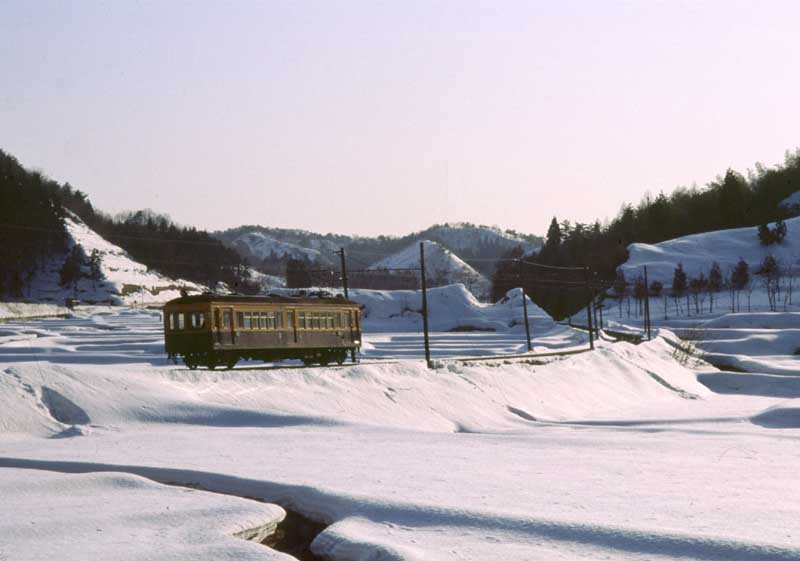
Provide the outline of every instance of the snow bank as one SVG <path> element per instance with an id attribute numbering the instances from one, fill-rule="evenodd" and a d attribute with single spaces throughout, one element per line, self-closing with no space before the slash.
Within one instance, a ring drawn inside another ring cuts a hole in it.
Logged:
<path id="1" fill-rule="evenodd" d="M 6 469 L 0 478 L 0 496 L 4 497 L 0 513 L 0 558 L 12 560 L 21 559 L 36 561 L 101 559 L 105 561 L 159 559 L 169 560 L 190 559 L 227 559 L 241 561 L 287 558 L 261 545 L 233 536 L 238 533 L 256 528 L 271 530 L 285 517 L 284 511 L 277 506 L 194 490 L 160 485 L 136 475 L 102 473 L 69 475 L 36 470 Z"/>
<path id="2" fill-rule="evenodd" d="M 346 368 L 243 370 L 221 372 L 176 368 L 161 360 L 162 366 L 142 369 L 142 363 L 115 361 L 113 370 L 103 363 L 114 361 L 114 355 L 88 355 L 81 361 L 82 349 L 93 345 L 90 332 L 74 331 L 75 344 L 63 340 L 57 343 L 61 348 L 74 348 L 74 359 L 50 363 L 42 340 L 34 348 L 23 342 L 6 344 L 16 361 L 0 370 L 0 428 L 6 433 L 71 436 L 122 425 L 178 424 L 214 427 L 240 427 L 333 426 L 344 422 L 440 431 L 509 429 L 531 420 L 557 420 L 600 418 L 654 402 L 706 395 L 708 391 L 694 379 L 694 375 L 670 359 L 671 347 L 660 341 L 636 347 L 626 344 L 608 345 L 594 353 L 538 365 L 522 362 L 481 364 L 442 362 L 438 370 L 429 370 L 422 361 L 373 362 Z M 108 347 L 106 352 L 119 352 L 119 348 Z"/>
<path id="3" fill-rule="evenodd" d="M 21 319 L 62 316 L 69 314 L 70 310 L 64 306 L 55 304 L 23 302 L 0 302 L 0 320 Z"/>

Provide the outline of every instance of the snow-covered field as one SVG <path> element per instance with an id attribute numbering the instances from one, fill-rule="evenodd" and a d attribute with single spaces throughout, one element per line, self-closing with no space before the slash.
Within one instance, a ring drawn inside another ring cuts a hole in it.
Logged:
<path id="1" fill-rule="evenodd" d="M 468 365 L 441 359 L 431 371 L 419 359 L 377 360 L 391 355 L 392 339 L 412 334 L 377 334 L 389 344 L 359 365 L 311 369 L 246 367 L 229 372 L 191 371 L 164 360 L 157 311 L 99 309 L 72 318 L 6 323 L 0 329 L 0 559 L 167 559 L 289 559 L 284 555 L 244 538 L 270 530 L 283 515 L 274 502 L 330 525 L 313 541 L 312 550 L 328 559 L 354 561 L 403 560 L 572 560 L 577 559 L 766 561 L 800 559 L 800 492 L 795 480 L 800 461 L 800 386 L 797 376 L 725 373 L 673 359 L 676 350 L 661 339 L 641 345 L 600 342 L 596 352 L 534 361 L 500 359 Z M 494 333 L 436 333 L 434 343 L 464 336 L 458 351 L 480 348 L 481 337 L 518 335 L 514 330 Z M 565 345 L 570 330 L 554 325 L 551 335 Z"/>

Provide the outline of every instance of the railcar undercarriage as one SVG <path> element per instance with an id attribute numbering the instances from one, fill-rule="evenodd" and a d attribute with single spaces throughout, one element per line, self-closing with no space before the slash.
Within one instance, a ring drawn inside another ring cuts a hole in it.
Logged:
<path id="1" fill-rule="evenodd" d="M 194 370 L 199 366 L 203 366 L 213 370 L 218 367 L 224 367 L 231 370 L 240 360 L 257 360 L 269 362 L 293 359 L 302 360 L 305 365 L 319 364 L 324 366 L 334 362 L 340 365 L 344 363 L 352 349 L 346 348 L 336 348 L 330 349 L 326 348 L 316 349 L 277 349 L 255 350 L 232 350 L 201 352 L 192 352 L 173 355 L 169 357 L 177 362 L 177 357 L 181 356 L 184 363 L 189 369 Z"/>

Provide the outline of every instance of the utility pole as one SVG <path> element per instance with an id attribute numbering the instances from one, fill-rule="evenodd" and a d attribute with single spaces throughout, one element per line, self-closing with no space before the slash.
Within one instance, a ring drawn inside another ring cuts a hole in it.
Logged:
<path id="1" fill-rule="evenodd" d="M 349 300 L 347 277 L 346 261 L 345 254 L 345 249 L 342 247 L 340 247 L 339 253 L 341 261 L 342 279 L 343 290 L 345 299 Z M 356 355 L 355 348 L 351 348 L 351 360 L 354 364 L 356 361 Z M 351 321 L 356 320 L 353 317 Z M 361 336 L 363 339 L 363 332 Z M 351 328 L 351 334 L 352 332 L 352 326 Z"/>
<path id="2" fill-rule="evenodd" d="M 349 299 L 348 288 L 347 273 L 346 264 L 345 251 L 343 247 L 336 253 L 339 253 L 341 262 L 342 280 L 343 290 L 345 299 Z"/>
<path id="3" fill-rule="evenodd" d="M 645 298 L 645 325 L 648 341 L 651 340 L 651 331 L 649 297 L 649 287 L 648 278 L 647 267 L 645 264 L 644 269 Z"/>
<path id="4" fill-rule="evenodd" d="M 425 270 L 424 249 L 424 242 L 420 241 L 420 262 L 421 278 L 422 300 L 423 330 L 424 328 L 424 342 L 425 358 L 428 368 L 432 367 L 430 356 L 429 334 L 427 300 L 426 274 Z"/>
<path id="5" fill-rule="evenodd" d="M 592 300 L 593 296 L 589 285 L 590 275 L 589 267 L 587 265 L 584 269 L 584 273 L 586 290 L 586 294 L 588 298 L 587 309 L 587 314 L 590 350 L 594 350 L 594 338 L 592 316 Z"/>
<path id="6" fill-rule="evenodd" d="M 525 291 L 524 287 L 520 288 L 522 295 L 524 322 L 526 333 L 527 346 L 528 352 L 532 352 L 532 348 L 530 330 L 527 307 Z"/>

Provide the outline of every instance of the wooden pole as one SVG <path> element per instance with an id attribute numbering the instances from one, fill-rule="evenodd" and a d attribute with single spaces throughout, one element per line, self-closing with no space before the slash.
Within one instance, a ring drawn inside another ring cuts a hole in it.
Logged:
<path id="1" fill-rule="evenodd" d="M 651 340 L 650 308 L 649 303 L 649 287 L 648 278 L 647 267 L 645 264 L 644 269 L 645 298 L 645 325 L 648 341 Z"/>
<path id="2" fill-rule="evenodd" d="M 342 246 L 339 251 L 341 263 L 342 277 L 342 282 L 344 295 L 345 299 L 349 299 L 348 288 L 348 284 L 346 264 L 345 251 Z"/>
<path id="3" fill-rule="evenodd" d="M 594 350 L 594 338 L 592 316 L 592 293 L 589 285 L 590 275 L 589 267 L 587 265 L 584 269 L 585 276 L 586 292 L 588 298 L 587 309 L 587 315 L 590 349 Z"/>
<path id="4" fill-rule="evenodd" d="M 424 344 L 425 358 L 428 368 L 432 368 L 430 356 L 429 331 L 428 320 L 427 291 L 424 252 L 424 242 L 420 242 L 420 262 L 421 278 L 422 300 L 422 308 L 424 335 Z"/>
<path id="5" fill-rule="evenodd" d="M 346 262 L 345 251 L 344 247 L 340 247 L 339 254 L 340 254 L 342 275 L 342 281 L 344 296 L 346 300 L 349 300 L 348 285 Z M 351 360 L 354 364 L 356 361 L 356 355 L 355 346 L 351 350 Z M 355 317 L 350 320 L 355 322 Z M 363 332 L 361 336 L 363 339 Z M 352 333 L 352 326 L 351 331 Z"/>
<path id="6" fill-rule="evenodd" d="M 530 330 L 527 307 L 525 291 L 524 287 L 520 288 L 522 295 L 524 322 L 526 334 L 527 346 L 528 352 L 532 352 L 532 348 Z"/>

